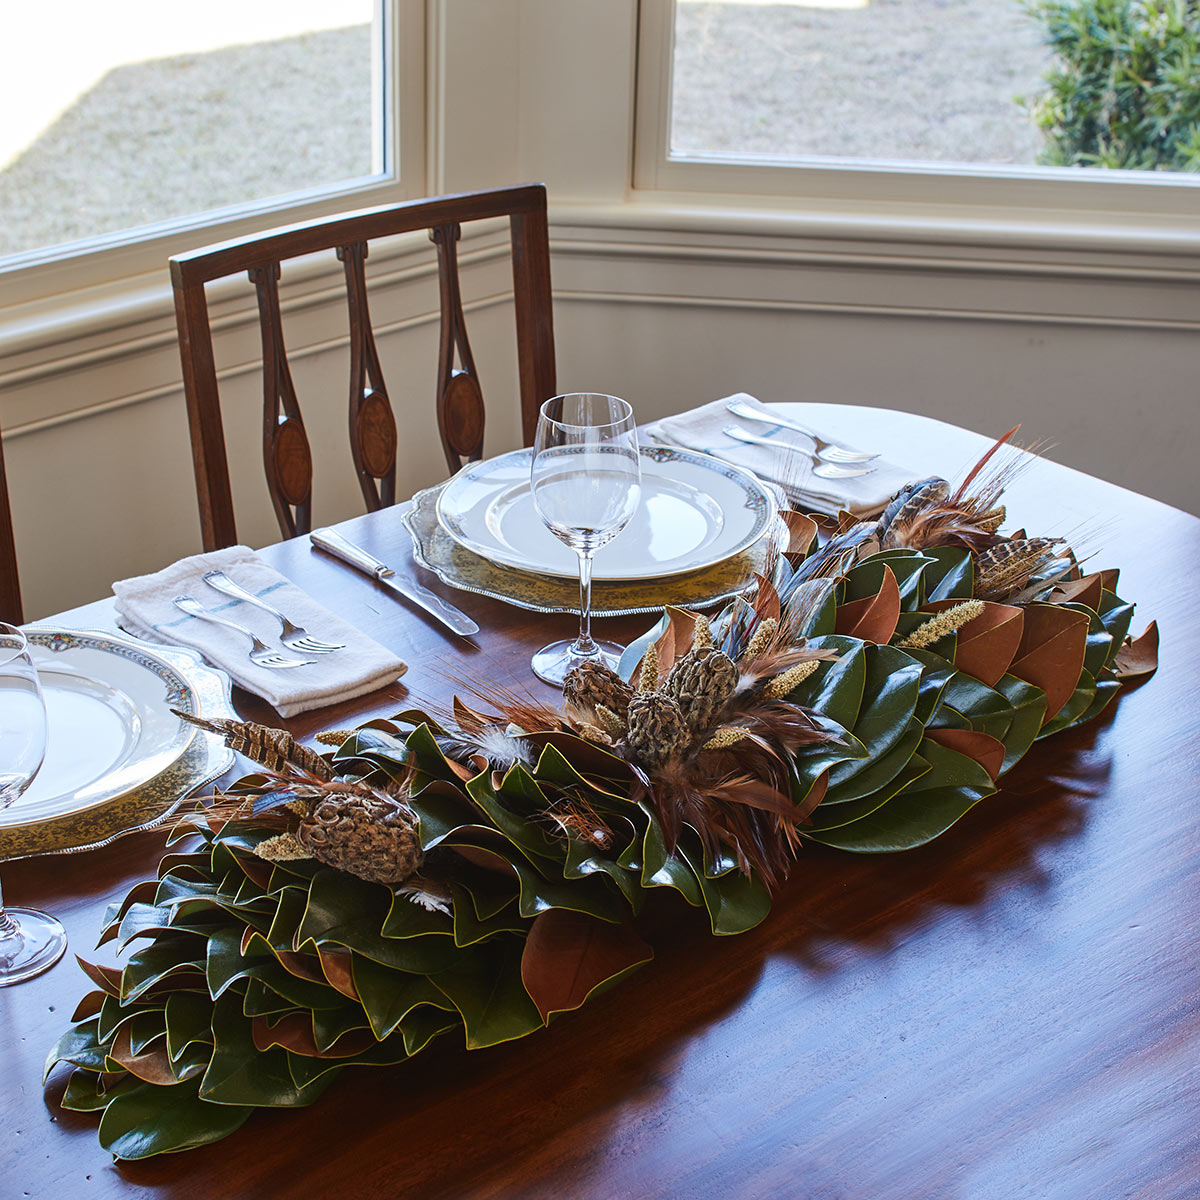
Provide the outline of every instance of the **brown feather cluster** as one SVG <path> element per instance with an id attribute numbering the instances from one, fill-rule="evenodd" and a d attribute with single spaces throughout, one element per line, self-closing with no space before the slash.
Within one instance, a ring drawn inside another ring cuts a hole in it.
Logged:
<path id="1" fill-rule="evenodd" d="M 756 871 L 770 888 L 785 877 L 800 843 L 795 828 L 810 814 L 792 799 L 789 760 L 801 747 L 830 740 L 830 732 L 786 696 L 831 653 L 795 644 L 776 616 L 760 617 L 747 633 L 738 662 L 716 648 L 704 618 L 697 617 L 691 646 L 679 655 L 661 678 L 655 648 L 648 652 L 636 691 L 605 668 L 591 667 L 568 679 L 566 717 L 576 730 L 600 726 L 608 730 L 613 750 L 629 760 L 645 776 L 648 796 L 661 825 L 668 849 L 674 850 L 686 825 L 696 830 L 710 863 L 730 854 L 744 873 Z M 608 707 L 623 698 L 624 712 Z"/>

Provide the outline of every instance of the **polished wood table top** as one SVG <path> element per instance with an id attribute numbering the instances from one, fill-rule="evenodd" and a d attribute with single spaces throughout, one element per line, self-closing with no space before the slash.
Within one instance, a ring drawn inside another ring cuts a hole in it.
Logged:
<path id="1" fill-rule="evenodd" d="M 1134 631 L 1157 618 L 1163 637 L 1159 674 L 1122 695 L 1098 722 L 1037 744 L 994 795 L 933 844 L 907 854 L 865 857 L 806 847 L 766 922 L 744 936 L 712 939 L 702 914 L 655 894 L 643 920 L 657 960 L 611 991 L 531 1037 L 477 1053 L 440 1041 L 401 1069 L 348 1070 L 311 1109 L 261 1113 L 222 1144 L 119 1167 L 97 1145 L 94 1120 L 57 1109 L 61 1073 L 42 1095 L 41 1063 L 90 985 L 70 956 L 45 976 L 0 992 L 3 1026 L 1 1194 L 65 1200 L 151 1194 L 174 1197 L 998 1197 L 1200 1196 L 1200 743 L 1196 729 L 1200 620 L 1195 594 L 1200 519 L 1049 462 L 1037 461 L 1009 487 L 1010 518 L 1037 531 L 1068 535 L 1098 567 L 1120 566 L 1122 597 L 1138 602 Z M 479 673 L 547 694 L 527 671 L 531 649 L 573 625 L 463 593 L 451 597 L 483 626 L 474 650 L 299 539 L 262 552 L 278 569 L 411 661 L 402 686 L 286 723 L 303 736 L 450 693 L 452 676 Z M 12 863 L 2 871 L 8 901 L 48 908 L 67 924 L 72 950 L 89 957 L 107 904 L 154 870 L 164 839 L 161 833 L 129 837 L 100 852 Z M 917 416 L 848 407 L 810 412 L 812 422 L 921 470 L 951 475 L 978 456 L 987 439 Z M 402 560 L 408 539 L 393 509 L 340 527 L 384 558 Z M 626 639 L 646 628 L 646 617 L 603 622 L 602 631 Z M 104 604 L 61 617 L 70 626 L 112 619 Z M 237 693 L 243 715 L 280 723 L 262 703 Z"/>

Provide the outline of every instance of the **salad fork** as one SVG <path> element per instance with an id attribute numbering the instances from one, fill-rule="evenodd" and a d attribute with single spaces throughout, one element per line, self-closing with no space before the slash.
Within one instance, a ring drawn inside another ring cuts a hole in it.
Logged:
<path id="1" fill-rule="evenodd" d="M 818 458 L 817 454 L 797 445 L 751 434 L 737 426 L 730 425 L 724 428 L 723 433 L 728 437 L 747 443 L 805 455 L 813 460 L 812 475 L 828 479 L 841 479 L 870 474 L 875 468 L 870 465 L 845 465 L 824 461 Z"/>
<path id="2" fill-rule="evenodd" d="M 786 417 L 765 413 L 741 401 L 730 401 L 726 407 L 731 413 L 740 417 L 788 429 L 797 432 L 810 439 L 814 444 L 815 456 L 825 461 L 847 464 L 856 464 L 869 461 L 879 457 L 878 453 L 872 453 L 852 450 L 820 437 L 810 430 Z"/>
<path id="3" fill-rule="evenodd" d="M 203 580 L 216 590 L 230 597 L 244 601 L 273 615 L 281 624 L 280 642 L 290 649 L 305 653 L 322 654 L 345 648 L 345 644 L 325 642 L 310 635 L 304 627 L 295 624 L 285 614 L 239 585 L 220 570 L 210 570 L 203 575 Z"/>
<path id="4" fill-rule="evenodd" d="M 314 660 L 293 658 L 280 654 L 264 643 L 250 630 L 205 608 L 191 596 L 178 596 L 173 599 L 174 605 L 187 614 L 220 626 L 226 627 L 247 637 L 251 642 L 251 648 L 248 654 L 248 659 L 256 665 L 266 668 L 293 668 L 311 664 Z"/>

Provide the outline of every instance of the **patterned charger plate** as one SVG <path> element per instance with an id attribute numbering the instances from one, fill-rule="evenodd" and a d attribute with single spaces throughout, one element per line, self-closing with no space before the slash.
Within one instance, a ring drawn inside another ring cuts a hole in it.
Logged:
<path id="1" fill-rule="evenodd" d="M 39 672 L 47 673 L 46 657 L 62 656 L 62 666 L 51 672 L 51 744 L 57 720 L 70 719 L 75 708 L 103 725 L 106 719 L 130 724 L 126 735 L 107 730 L 99 749 L 114 760 L 98 770 L 74 759 L 69 742 L 57 755 L 52 768 L 61 784 L 42 797 L 31 787 L 28 809 L 20 801 L 6 812 L 0 831 L 0 861 L 40 854 L 77 852 L 102 846 L 123 835 L 147 829 L 166 821 L 194 791 L 219 777 L 233 764 L 234 756 L 218 737 L 188 726 L 177 734 L 170 729 L 170 707 L 209 717 L 234 717 L 228 676 L 208 666 L 193 652 L 173 647 L 153 646 L 105 633 L 32 627 L 26 631 L 38 655 Z M 147 727 L 158 724 L 158 734 L 147 737 Z M 77 656 L 86 668 L 71 669 Z M 72 788 L 72 772 L 79 776 Z"/>
<path id="2" fill-rule="evenodd" d="M 437 501 L 446 483 L 418 492 L 402 519 L 412 537 L 415 560 L 449 586 L 487 596 L 533 611 L 578 613 L 579 588 L 577 581 L 532 573 L 495 564 L 457 543 L 438 522 Z M 700 609 L 728 601 L 752 585 L 755 573 L 763 570 L 786 531 L 778 516 L 771 531 L 743 551 L 693 574 L 660 579 L 628 581 L 595 580 L 592 587 L 592 616 L 600 617 L 653 613 L 668 605 Z"/>

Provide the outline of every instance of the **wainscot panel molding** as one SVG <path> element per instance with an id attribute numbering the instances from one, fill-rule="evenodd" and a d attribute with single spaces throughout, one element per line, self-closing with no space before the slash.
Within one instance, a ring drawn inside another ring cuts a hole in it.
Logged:
<path id="1" fill-rule="evenodd" d="M 552 251 L 560 390 L 599 388 L 627 396 L 646 420 L 741 389 L 767 400 L 831 400 L 912 409 L 994 435 L 1021 419 L 1025 438 L 1054 442 L 1050 456 L 1192 511 L 1200 509 L 1193 464 L 1200 426 L 1195 366 L 1200 348 L 1200 255 L 1180 244 L 1068 247 L 1000 239 L 869 237 L 860 227 L 827 237 L 801 217 L 646 206 L 552 204 Z M 191 463 L 166 271 L 154 285 L 143 279 L 120 295 L 63 297 L 63 305 L 0 324 L 0 399 L 27 609 L 34 617 L 104 595 L 112 579 L 150 570 L 200 548 Z M 372 306 L 391 395 L 403 428 L 401 475 L 410 491 L 443 475 L 433 412 L 436 342 L 436 284 L 431 248 L 421 239 L 398 239 L 369 258 Z M 284 277 L 285 330 L 317 465 L 317 520 L 331 522 L 360 511 L 361 502 L 346 448 L 346 322 L 340 263 L 309 262 Z M 235 474 L 240 536 L 253 546 L 278 536 L 260 475 L 258 325 L 251 286 L 234 280 L 216 290 L 217 356 Z M 463 253 L 472 345 L 489 399 L 489 454 L 519 444 L 510 280 L 502 228 L 467 238 Z"/>

